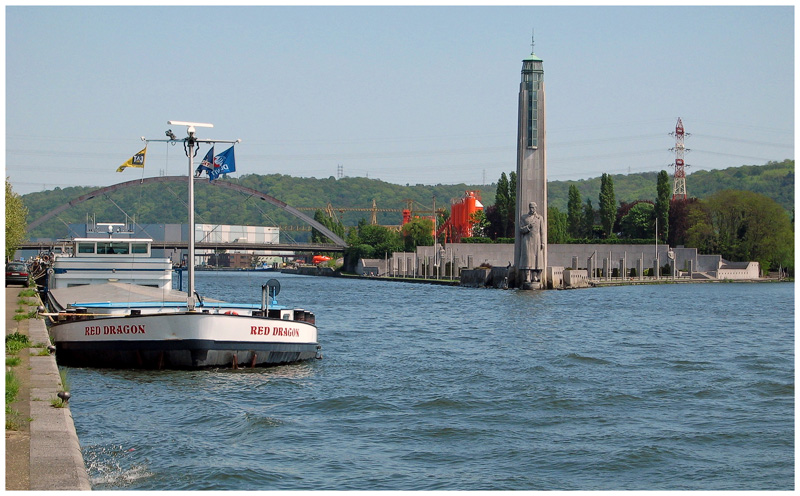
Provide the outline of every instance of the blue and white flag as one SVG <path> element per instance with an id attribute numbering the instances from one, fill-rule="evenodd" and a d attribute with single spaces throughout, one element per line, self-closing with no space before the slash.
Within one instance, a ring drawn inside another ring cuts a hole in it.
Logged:
<path id="1" fill-rule="evenodd" d="M 208 171 L 209 181 L 210 182 L 218 178 L 220 174 L 226 174 L 235 172 L 235 167 L 234 146 L 231 147 L 218 155 L 214 157 L 213 169 Z"/>
<path id="2" fill-rule="evenodd" d="M 195 173 L 195 177 L 200 177 L 204 170 L 210 174 L 214 166 L 214 146 L 212 146 L 210 150 L 209 150 L 200 164 L 197 168 Z"/>

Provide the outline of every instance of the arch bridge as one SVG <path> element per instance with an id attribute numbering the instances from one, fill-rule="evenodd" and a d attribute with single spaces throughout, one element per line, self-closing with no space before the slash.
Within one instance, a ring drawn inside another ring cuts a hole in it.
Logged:
<path id="1" fill-rule="evenodd" d="M 337 248 L 332 251 L 339 251 L 348 245 L 344 240 L 322 224 L 295 208 L 272 196 L 244 186 L 227 181 L 214 181 L 210 183 L 214 186 L 237 191 L 258 198 L 282 209 L 288 213 L 302 220 L 316 229 L 332 241 L 333 245 Z M 31 230 L 69 208 L 99 196 L 121 189 L 153 183 L 186 182 L 187 176 L 161 176 L 128 181 L 105 187 L 89 192 L 55 208 L 38 218 L 28 225 L 28 229 Z M 301 248 L 301 244 L 292 244 L 293 249 L 297 250 Z M 320 250 L 320 245 L 315 245 L 315 249 Z M 243 243 L 237 243 L 236 246 L 242 247 Z M 275 245 L 269 245 L 273 250 Z"/>

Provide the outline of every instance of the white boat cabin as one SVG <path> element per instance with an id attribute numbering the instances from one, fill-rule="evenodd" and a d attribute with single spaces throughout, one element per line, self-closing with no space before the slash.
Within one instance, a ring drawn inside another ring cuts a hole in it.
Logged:
<path id="1" fill-rule="evenodd" d="M 149 258 L 151 255 L 151 239 L 109 239 L 87 238 L 75 238 L 73 246 L 73 256 L 80 257 L 96 257 L 112 255 L 127 255 L 133 257 L 142 257 Z"/>
<path id="2" fill-rule="evenodd" d="M 167 258 L 152 258 L 151 247 L 152 239 L 142 238 L 76 238 L 72 240 L 72 254 L 68 256 L 56 256 L 49 282 L 50 289 L 56 289 L 93 284 L 102 284 L 112 282 L 130 283 L 163 289 L 172 289 L 172 261 Z"/>

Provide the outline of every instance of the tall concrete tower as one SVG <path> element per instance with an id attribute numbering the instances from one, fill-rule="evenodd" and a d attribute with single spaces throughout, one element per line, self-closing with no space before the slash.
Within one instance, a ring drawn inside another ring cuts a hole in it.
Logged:
<path id="1" fill-rule="evenodd" d="M 545 97 L 543 60 L 532 54 L 523 60 L 522 66 L 518 108 L 518 146 L 517 169 L 515 251 L 516 287 L 530 289 L 538 289 L 546 286 L 547 250 L 547 183 L 546 166 Z M 521 220 L 529 211 L 530 202 L 536 202 L 538 214 L 542 216 L 544 226 L 541 244 L 543 248 L 536 265 L 540 267 L 541 271 L 529 286 L 524 284 L 525 275 L 519 270 L 531 264 L 523 260 L 527 249 L 521 245 L 526 242 L 526 233 L 521 231 Z"/>

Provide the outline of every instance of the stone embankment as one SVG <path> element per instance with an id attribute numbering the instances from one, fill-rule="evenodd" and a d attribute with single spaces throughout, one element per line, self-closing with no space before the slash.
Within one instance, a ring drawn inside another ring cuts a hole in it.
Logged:
<path id="1" fill-rule="evenodd" d="M 71 412 L 68 406 L 60 408 L 53 405 L 58 393 L 63 390 L 61 377 L 54 355 L 36 355 L 41 348 L 30 348 L 19 351 L 22 363 L 12 369 L 20 383 L 17 403 L 11 405 L 20 413 L 17 430 L 6 430 L 6 490 L 91 490 Z M 51 345 L 45 322 L 39 319 L 13 320 L 21 288 L 6 288 L 6 336 L 15 332 L 27 335 L 31 343 Z"/>

